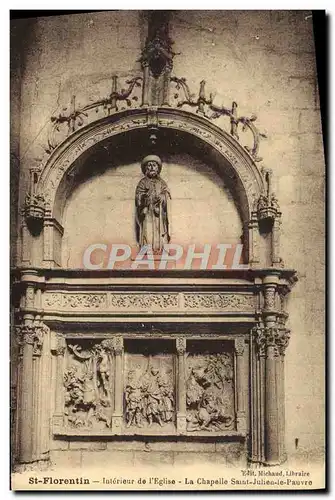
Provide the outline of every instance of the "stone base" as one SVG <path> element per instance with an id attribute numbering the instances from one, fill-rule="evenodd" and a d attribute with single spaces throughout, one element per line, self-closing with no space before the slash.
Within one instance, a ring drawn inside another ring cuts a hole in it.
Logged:
<path id="1" fill-rule="evenodd" d="M 123 416 L 121 415 L 113 415 L 112 418 L 111 426 L 113 434 L 122 434 Z"/>
<path id="2" fill-rule="evenodd" d="M 180 433 L 185 433 L 186 429 L 186 415 L 182 414 L 177 414 L 177 432 Z"/>
<path id="3" fill-rule="evenodd" d="M 64 425 L 64 415 L 62 414 L 54 414 L 52 420 L 53 428 L 62 428 Z"/>

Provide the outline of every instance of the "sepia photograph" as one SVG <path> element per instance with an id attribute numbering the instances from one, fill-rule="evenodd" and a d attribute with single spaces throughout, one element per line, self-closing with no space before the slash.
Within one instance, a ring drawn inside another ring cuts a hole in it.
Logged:
<path id="1" fill-rule="evenodd" d="M 321 55 L 326 31 L 326 11 L 294 10 L 175 10 L 31 11 L 10 11 L 10 392 L 11 490 L 150 491 L 324 490 L 326 486 L 325 427 L 326 334 L 325 327 L 325 191 L 326 159 L 324 97 L 325 62 Z"/>

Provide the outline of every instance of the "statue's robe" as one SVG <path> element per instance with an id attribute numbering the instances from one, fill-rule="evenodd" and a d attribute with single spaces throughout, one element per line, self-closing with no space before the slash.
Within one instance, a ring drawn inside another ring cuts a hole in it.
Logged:
<path id="1" fill-rule="evenodd" d="M 168 199 L 170 195 L 166 182 L 158 176 L 154 178 L 143 177 L 137 185 L 135 196 L 136 214 L 136 235 L 137 241 L 140 246 L 151 245 L 154 252 L 158 252 L 162 250 L 164 244 L 169 243 L 170 239 L 169 231 L 168 210 Z"/>

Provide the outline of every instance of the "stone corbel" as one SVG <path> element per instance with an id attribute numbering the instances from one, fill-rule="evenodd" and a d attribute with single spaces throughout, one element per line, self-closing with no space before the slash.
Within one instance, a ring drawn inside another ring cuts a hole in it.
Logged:
<path id="1" fill-rule="evenodd" d="M 278 225 L 278 221 L 280 221 L 281 215 L 279 204 L 277 199 L 275 195 L 272 190 L 272 171 L 269 169 L 264 169 L 263 172 L 264 177 L 267 187 L 266 192 L 262 193 L 257 201 L 257 209 L 256 207 L 258 221 L 261 232 L 267 233 L 272 231 L 276 220 Z"/>
<path id="2" fill-rule="evenodd" d="M 24 216 L 27 226 L 30 232 L 34 235 L 36 235 L 40 233 L 43 227 L 43 223 L 45 215 L 46 207 L 46 201 L 44 195 L 40 193 L 36 193 L 27 193 L 25 200 L 24 205 L 22 212 Z"/>

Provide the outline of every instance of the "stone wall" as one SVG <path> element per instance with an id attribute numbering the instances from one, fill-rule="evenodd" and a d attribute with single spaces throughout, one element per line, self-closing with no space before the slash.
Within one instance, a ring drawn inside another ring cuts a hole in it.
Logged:
<path id="1" fill-rule="evenodd" d="M 324 175 L 324 163 L 311 15 L 309 11 L 241 11 L 213 12 L 179 11 L 172 14 L 171 31 L 175 53 L 173 74 L 186 78 L 194 92 L 198 91 L 200 79 L 206 78 L 208 90 L 215 93 L 215 102 L 229 106 L 234 99 L 238 103 L 239 115 L 257 114 L 260 129 L 269 136 L 262 140 L 260 153 L 265 166 L 273 169 L 273 181 L 283 215 L 281 246 L 285 266 L 299 270 L 299 281 L 291 293 L 289 304 L 291 339 L 286 356 L 286 444 L 289 457 L 318 457 L 324 446 Z M 135 74 L 140 68 L 139 58 L 146 34 L 146 21 L 143 12 L 110 12 L 35 19 L 29 22 L 19 67 L 13 66 L 17 75 L 21 75 L 21 96 L 13 84 L 13 115 L 12 143 L 20 160 L 20 204 L 28 181 L 28 169 L 43 152 L 40 139 L 51 115 L 62 106 L 68 106 L 72 95 L 76 95 L 77 102 L 84 104 L 89 98 L 110 93 L 110 76 Z M 74 205 L 68 205 L 68 217 L 73 219 L 79 198 L 74 195 Z M 205 217 L 214 217 L 208 205 Z"/>
<path id="2" fill-rule="evenodd" d="M 88 442 L 82 441 L 73 441 L 69 443 L 59 441 L 54 443 L 54 447 L 60 449 L 51 451 L 51 462 L 55 465 L 64 467 L 67 463 L 70 468 L 88 468 L 106 466 L 106 477 L 108 477 L 108 466 L 115 466 L 116 462 L 119 467 L 140 466 L 148 466 L 159 467 L 163 465 L 178 466 L 184 466 L 194 465 L 198 466 L 212 464 L 227 467 L 246 467 L 246 457 L 243 443 L 216 443 L 157 441 L 146 443 L 142 441 L 126 441 L 110 442 L 92 441 Z"/>

